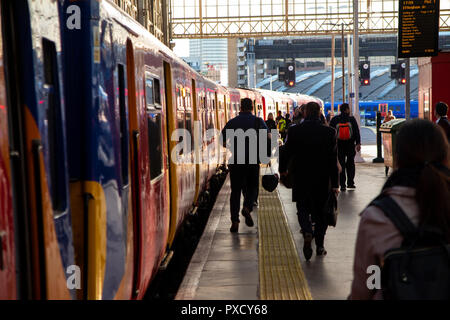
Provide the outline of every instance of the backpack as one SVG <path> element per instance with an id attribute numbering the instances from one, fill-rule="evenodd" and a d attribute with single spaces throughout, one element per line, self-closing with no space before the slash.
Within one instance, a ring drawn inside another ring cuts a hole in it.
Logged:
<path id="1" fill-rule="evenodd" d="M 349 122 L 345 122 L 343 123 L 338 123 L 336 127 L 337 135 L 337 139 L 340 140 L 349 140 L 351 139 L 353 135 L 351 123 Z"/>
<path id="2" fill-rule="evenodd" d="M 379 207 L 401 233 L 404 239 L 400 248 L 390 249 L 384 255 L 384 262 L 381 272 L 381 283 L 384 300 L 450 300 L 450 247 L 441 231 L 434 228 L 423 226 L 416 228 L 396 202 L 390 197 L 386 195 L 381 195 L 369 204 Z"/>

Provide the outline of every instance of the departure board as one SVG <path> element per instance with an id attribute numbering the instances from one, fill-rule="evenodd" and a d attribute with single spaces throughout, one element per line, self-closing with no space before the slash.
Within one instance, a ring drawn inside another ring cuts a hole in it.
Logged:
<path id="1" fill-rule="evenodd" d="M 403 58 L 416 57 L 433 56 L 438 54 L 439 28 L 439 0 L 399 0 L 399 22 L 398 53 L 398 57 Z"/>

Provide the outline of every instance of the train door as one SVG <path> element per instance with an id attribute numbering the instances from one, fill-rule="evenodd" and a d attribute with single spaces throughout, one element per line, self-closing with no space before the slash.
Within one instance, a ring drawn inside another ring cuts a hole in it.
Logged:
<path id="1" fill-rule="evenodd" d="M 135 71 L 134 52 L 133 46 L 131 40 L 127 39 L 127 68 L 128 90 L 129 124 L 130 150 L 131 183 L 134 233 L 134 254 L 135 260 L 133 273 L 134 275 L 132 295 L 135 296 L 139 286 L 139 276 L 141 273 L 141 263 L 140 254 L 142 250 L 141 246 L 142 240 L 141 228 L 142 224 L 140 196 L 139 162 L 139 152 L 138 147 L 140 134 L 139 130 L 137 102 L 135 93 L 136 89 Z"/>
<path id="2" fill-rule="evenodd" d="M 224 112 L 225 122 L 224 127 L 227 122 L 228 122 L 229 118 L 228 111 L 227 94 L 225 93 L 223 96 L 223 100 Z"/>
<path id="3" fill-rule="evenodd" d="M 178 191 L 177 168 L 172 158 L 172 152 L 176 146 L 176 142 L 171 140 L 171 134 L 176 128 L 176 106 L 174 111 L 173 95 L 172 92 L 174 89 L 172 75 L 172 67 L 168 62 L 164 61 L 165 92 L 167 125 L 167 140 L 169 160 L 169 173 L 170 207 L 170 222 L 168 242 L 168 248 L 172 246 L 175 236 L 177 228 L 178 198 Z"/>
<path id="4" fill-rule="evenodd" d="M 17 205 L 26 205 L 24 193 L 18 193 L 17 189 L 25 187 L 23 162 L 18 156 L 23 155 L 21 139 L 16 142 L 14 140 L 20 137 L 19 126 L 12 127 L 14 117 L 13 112 L 20 112 L 20 110 L 10 110 L 6 100 L 7 83 L 5 82 L 4 71 L 5 62 L 4 60 L 3 49 L 7 49 L 4 45 L 3 41 L 2 26 L 2 6 L 0 9 L 0 289 L 0 300 L 15 299 L 19 297 L 17 290 L 16 267 L 16 249 L 20 249 L 14 238 L 15 233 L 14 218 L 14 208 L 19 212 L 26 212 L 23 208 L 18 210 Z M 15 188 L 14 193 L 16 202 L 13 206 L 13 185 Z M 12 178 L 19 180 L 14 186 Z M 15 132 L 7 131 L 12 128 L 16 128 Z M 17 89 L 17 86 L 12 86 L 11 90 Z M 26 277 L 20 277 L 26 281 Z"/>
<path id="5" fill-rule="evenodd" d="M 384 117 L 387 115 L 388 109 L 388 104 L 382 103 L 383 104 L 379 104 L 378 109 L 381 113 L 381 116 Z M 376 115 L 376 110 L 375 112 L 375 117 Z"/>
<path id="6" fill-rule="evenodd" d="M 201 126 L 202 122 L 198 107 L 198 102 L 197 88 L 195 79 L 192 79 L 192 104 L 194 124 L 193 129 L 193 144 L 195 169 L 195 187 L 194 204 L 198 204 L 198 198 L 201 190 L 201 169 L 200 164 L 202 157 L 201 153 L 202 145 L 202 130 Z"/>
<path id="7" fill-rule="evenodd" d="M 74 257 L 69 199 L 66 150 L 65 119 L 61 87 L 61 72 L 59 24 L 57 3 L 49 4 L 46 13 L 36 17 L 36 3 L 24 1 L 1 1 L 3 38 L 8 45 L 4 47 L 7 90 L 7 99 L 12 172 L 17 262 L 19 290 L 18 298 L 43 299 L 69 299 L 74 297 L 74 291 L 68 290 L 66 269 L 74 264 Z M 32 29 L 31 19 L 37 25 L 46 26 L 39 29 Z"/>
<path id="8" fill-rule="evenodd" d="M 216 126 L 214 127 L 218 130 L 220 130 L 221 123 L 220 114 L 220 102 L 218 98 L 218 94 L 216 90 L 214 93 L 214 103 L 216 107 L 215 110 Z"/>

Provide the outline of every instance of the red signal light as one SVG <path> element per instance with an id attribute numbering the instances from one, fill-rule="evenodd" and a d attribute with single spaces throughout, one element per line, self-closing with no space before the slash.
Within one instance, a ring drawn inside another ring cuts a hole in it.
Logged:
<path id="1" fill-rule="evenodd" d="M 364 80 L 364 85 L 368 85 L 369 84 L 369 80 L 367 79 Z"/>
<path id="2" fill-rule="evenodd" d="M 290 87 L 294 86 L 294 81 L 290 81 L 289 84 L 289 86 L 292 86 Z"/>
<path id="3" fill-rule="evenodd" d="M 404 78 L 402 78 L 401 81 L 402 84 L 406 84 L 406 79 Z"/>

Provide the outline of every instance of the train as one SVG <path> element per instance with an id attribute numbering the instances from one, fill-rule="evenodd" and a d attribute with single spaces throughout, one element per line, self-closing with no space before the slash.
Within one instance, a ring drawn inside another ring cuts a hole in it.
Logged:
<path id="1" fill-rule="evenodd" d="M 392 111 L 393 115 L 397 118 L 405 118 L 405 100 L 380 100 L 378 101 L 360 101 L 359 106 L 360 114 L 365 117 L 366 121 L 370 121 L 374 123 L 376 119 L 376 113 L 380 110 L 382 118 L 386 116 L 388 110 Z M 418 111 L 418 100 L 410 100 L 410 118 L 416 118 L 419 116 Z M 331 103 L 328 102 L 324 104 L 324 110 L 326 114 L 331 110 Z M 334 110 L 337 111 L 340 103 L 334 103 Z"/>
<path id="2" fill-rule="evenodd" d="M 0 299 L 57 299 L 80 300 L 142 299 L 161 268 L 169 263 L 174 249 L 173 245 L 188 216 L 193 214 L 219 174 L 223 174 L 227 160 L 212 146 L 218 144 L 218 135 L 206 136 L 209 129 L 221 130 L 227 121 L 239 113 L 241 98 L 252 98 L 255 114 L 266 119 L 270 112 L 292 113 L 296 106 L 312 101 L 324 104 L 321 100 L 313 97 L 222 86 L 197 73 L 133 19 L 110 1 L 36 0 L 2 0 L 0 9 Z M 179 154 L 176 163 L 171 157 L 180 143 L 186 144 L 195 146 Z M 184 129 L 192 136 L 174 137 L 176 129 Z"/>

